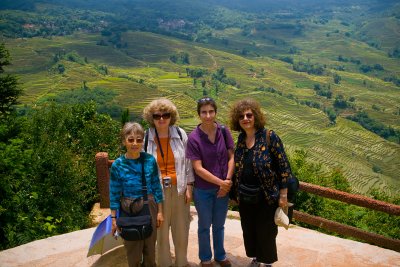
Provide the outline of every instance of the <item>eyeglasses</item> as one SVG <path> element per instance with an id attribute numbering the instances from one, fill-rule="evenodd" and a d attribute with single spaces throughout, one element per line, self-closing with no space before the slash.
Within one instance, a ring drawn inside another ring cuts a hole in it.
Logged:
<path id="1" fill-rule="evenodd" d="M 239 120 L 243 120 L 246 116 L 248 118 L 246 119 L 250 119 L 254 116 L 253 115 L 252 113 L 244 113 L 246 114 L 239 115 Z"/>
<path id="2" fill-rule="evenodd" d="M 201 103 L 211 101 L 209 102 L 214 102 L 214 99 L 213 99 L 209 97 L 204 97 L 206 98 L 202 98 L 197 101 L 197 103 Z"/>
<path id="3" fill-rule="evenodd" d="M 143 143 L 143 139 L 141 138 L 135 138 L 137 139 L 129 137 L 125 140 L 129 143 L 134 143 L 136 141 L 137 144 L 139 144 Z"/>
<path id="4" fill-rule="evenodd" d="M 152 116 L 154 120 L 160 120 L 161 118 L 165 119 L 169 119 L 171 116 L 171 114 L 169 113 L 165 113 L 163 114 L 153 114 Z"/>

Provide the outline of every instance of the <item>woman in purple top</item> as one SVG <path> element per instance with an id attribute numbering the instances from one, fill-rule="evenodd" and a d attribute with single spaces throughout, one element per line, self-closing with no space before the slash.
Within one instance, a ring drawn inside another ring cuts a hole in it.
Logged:
<path id="1" fill-rule="evenodd" d="M 212 254 L 210 242 L 210 228 L 212 224 L 214 260 L 221 266 L 231 266 L 231 262 L 227 259 L 224 247 L 224 226 L 228 208 L 228 204 L 229 198 L 228 193 L 232 184 L 231 180 L 234 170 L 234 162 L 233 153 L 234 143 L 231 135 L 228 129 L 216 123 L 217 106 L 213 98 L 205 97 L 197 100 L 197 112 L 202 123 L 189 135 L 187 144 L 186 157 L 192 161 L 193 168 L 195 172 L 195 180 L 193 196 L 195 205 L 198 215 L 198 227 L 199 257 L 201 261 L 201 266 L 213 266 L 212 259 Z"/>

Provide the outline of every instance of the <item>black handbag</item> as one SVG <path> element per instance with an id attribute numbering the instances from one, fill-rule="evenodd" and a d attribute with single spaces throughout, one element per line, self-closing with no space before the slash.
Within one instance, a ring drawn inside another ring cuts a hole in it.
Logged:
<path id="1" fill-rule="evenodd" d="M 142 166 L 142 181 L 143 203 L 144 201 L 143 207 L 140 212 L 135 214 L 124 212 L 124 210 L 120 209 L 120 215 L 117 219 L 116 223 L 120 231 L 120 235 L 124 240 L 131 241 L 135 241 L 147 239 L 149 237 L 150 237 L 153 231 L 152 222 L 148 201 L 147 192 L 146 182 L 144 172 L 144 164 L 143 159 L 141 160 Z"/>
<path id="2" fill-rule="evenodd" d="M 153 232 L 151 215 L 144 215 L 140 216 L 135 216 L 119 217 L 117 220 L 117 225 L 120 230 L 120 235 L 124 240 L 131 241 L 135 241 L 142 240 L 146 239 L 151 236 L 152 232 Z"/>
<path id="3" fill-rule="evenodd" d="M 239 190 L 239 201 L 244 203 L 251 204 L 257 204 L 261 199 L 261 190 L 260 186 L 254 187 L 246 185 L 242 183 L 239 183 L 238 192 Z"/>

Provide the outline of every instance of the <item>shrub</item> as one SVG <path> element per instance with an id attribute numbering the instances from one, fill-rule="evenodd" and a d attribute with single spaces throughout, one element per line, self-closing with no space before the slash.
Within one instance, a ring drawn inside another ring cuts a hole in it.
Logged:
<path id="1" fill-rule="evenodd" d="M 189 54 L 185 52 L 179 52 L 179 53 L 171 55 L 170 58 L 171 61 L 177 64 L 190 64 L 189 58 Z"/>
<path id="2" fill-rule="evenodd" d="M 284 56 L 286 57 L 281 57 L 280 60 L 288 63 L 293 64 L 294 62 L 293 58 L 288 56 Z"/>
<path id="3" fill-rule="evenodd" d="M 309 74 L 319 75 L 323 75 L 325 71 L 325 66 L 323 66 L 319 64 L 314 64 L 307 62 L 300 62 L 293 64 L 293 70 L 299 72 L 305 72 Z"/>
<path id="4" fill-rule="evenodd" d="M 119 153 L 119 140 L 118 135 L 121 123 L 112 120 L 109 116 L 98 114 L 93 103 L 72 105 L 58 105 L 54 104 L 37 107 L 29 116 L 13 119 L 9 124 L 5 120 L 1 120 L 0 129 L 3 137 L 0 143 L 0 192 L 2 199 L 0 206 L 0 219 L 1 223 L 0 238 L 0 249 L 5 249 L 50 236 L 69 232 L 89 227 L 89 213 L 92 205 L 97 199 L 96 178 L 95 174 L 94 157 L 97 151 L 107 151 L 114 159 Z M 19 125 L 19 131 L 11 131 L 15 124 Z"/>
<path id="5" fill-rule="evenodd" d="M 341 80 L 341 76 L 335 73 L 333 75 L 334 82 L 335 84 L 339 84 Z"/>
<path id="6" fill-rule="evenodd" d="M 400 233 L 398 230 L 400 227 L 400 220 L 399 216 L 391 215 L 381 212 L 372 210 L 365 208 L 347 204 L 342 202 L 326 198 L 319 197 L 319 196 L 301 191 L 298 192 L 295 209 L 315 216 L 319 216 L 327 219 L 359 228 L 374 233 L 379 234 L 396 239 L 400 239 Z M 325 176 L 321 170 L 321 166 L 310 162 L 307 157 L 307 153 L 302 150 L 296 150 L 290 157 L 290 161 L 293 173 L 298 177 L 300 181 L 314 184 L 336 189 L 341 191 L 350 192 L 352 187 L 344 176 L 340 169 L 335 169 Z M 368 193 L 370 197 L 398 205 L 400 202 L 400 197 L 392 198 L 386 195 L 381 190 L 373 189 Z M 328 232 L 317 227 L 308 225 L 300 222 L 295 223 L 322 232 Z M 339 234 L 330 232 L 329 234 L 337 235 Z"/>

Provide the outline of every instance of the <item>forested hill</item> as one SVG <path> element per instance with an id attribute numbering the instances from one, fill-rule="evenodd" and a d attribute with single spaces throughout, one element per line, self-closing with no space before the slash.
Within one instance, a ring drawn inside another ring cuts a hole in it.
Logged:
<path id="1" fill-rule="evenodd" d="M 50 101 L 61 103 L 76 103 L 91 99 L 98 102 L 98 110 L 119 119 L 124 109 L 129 108 L 132 118 L 138 119 L 145 104 L 156 97 L 165 96 L 174 100 L 181 112 L 181 126 L 190 131 L 198 121 L 192 107 L 198 97 L 209 94 L 214 97 L 223 105 L 219 119 L 227 124 L 226 116 L 230 102 L 248 95 L 261 100 L 269 119 L 269 125 L 282 136 L 289 152 L 301 149 L 319 166 L 323 174 L 337 169 L 350 183 L 354 191 L 366 193 L 376 188 L 390 194 L 400 191 L 400 179 L 398 168 L 400 161 L 400 63 L 399 31 L 400 9 L 399 1 L 329 1 L 318 1 L 206 0 L 202 1 L 130 0 L 85 1 L 75 0 L 2 1 L 0 13 L 1 40 L 10 51 L 14 63 L 7 70 L 19 77 L 24 94 L 21 98 L 24 109 Z"/>

